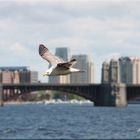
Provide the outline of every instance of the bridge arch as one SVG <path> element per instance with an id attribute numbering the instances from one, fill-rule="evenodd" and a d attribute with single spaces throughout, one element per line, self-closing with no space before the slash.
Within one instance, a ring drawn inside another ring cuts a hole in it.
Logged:
<path id="1" fill-rule="evenodd" d="M 58 91 L 63 92 L 69 93 L 75 95 L 77 95 L 91 101 L 94 101 L 95 97 L 96 90 L 99 89 L 100 85 L 83 84 L 58 84 L 56 85 L 39 83 L 37 84 L 3 84 L 3 90 L 11 90 L 15 95 L 19 95 L 35 91 L 46 90 Z M 93 94 L 90 93 L 94 92 L 93 93 Z"/>
<path id="2" fill-rule="evenodd" d="M 91 101 L 93 101 L 96 106 L 125 106 L 127 105 L 127 101 L 132 100 L 133 97 L 136 97 L 140 95 L 140 85 L 126 85 L 122 83 L 118 83 L 102 84 L 60 84 L 54 85 L 46 83 L 41 83 L 31 84 L 25 83 L 27 84 L 22 83 L 24 84 L 1 84 L 0 87 L 0 104 L 2 104 L 4 90 L 5 91 L 7 92 L 8 90 L 12 91 L 12 94 L 23 94 L 27 92 L 45 90 L 55 90 L 65 92 L 72 93 L 76 95 L 80 96 Z"/>

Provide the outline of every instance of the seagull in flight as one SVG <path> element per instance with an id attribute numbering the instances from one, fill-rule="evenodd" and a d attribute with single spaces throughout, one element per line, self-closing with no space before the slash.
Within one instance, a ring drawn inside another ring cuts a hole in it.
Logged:
<path id="1" fill-rule="evenodd" d="M 48 49 L 49 48 L 47 48 L 42 44 L 40 44 L 39 47 L 39 55 L 44 59 L 48 61 L 50 65 L 50 68 L 42 75 L 45 76 L 53 76 L 66 75 L 71 73 L 80 72 L 85 72 L 80 70 L 79 69 L 73 68 L 71 67 L 77 62 L 76 59 L 71 59 L 71 60 L 67 62 L 65 61 L 61 58 L 50 53 Z"/>

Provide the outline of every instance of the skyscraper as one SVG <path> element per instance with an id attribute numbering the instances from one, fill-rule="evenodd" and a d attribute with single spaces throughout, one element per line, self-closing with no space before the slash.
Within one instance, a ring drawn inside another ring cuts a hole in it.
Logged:
<path id="1" fill-rule="evenodd" d="M 73 60 L 73 58 L 77 60 L 77 63 L 73 66 L 76 68 L 81 69 L 79 70 L 84 70 L 85 72 L 72 73 L 70 77 L 70 83 L 94 83 L 94 78 L 95 80 L 94 73 L 94 67 L 93 63 L 90 58 L 86 55 L 73 55 L 72 58 Z"/>
<path id="2" fill-rule="evenodd" d="M 120 68 L 118 60 L 114 59 L 111 59 L 109 69 L 109 80 L 112 84 L 112 82 L 115 83 L 120 83 Z"/>
<path id="3" fill-rule="evenodd" d="M 69 83 L 70 82 L 70 78 L 69 75 L 65 75 L 63 76 L 50 76 L 49 79 L 49 83 L 54 83 L 58 84 L 63 83 Z M 56 48 L 56 50 L 55 55 L 62 58 L 63 59 L 65 60 L 63 61 L 68 61 L 69 57 L 69 49 L 66 47 L 58 47 L 60 48 Z"/>
<path id="4" fill-rule="evenodd" d="M 126 83 L 126 84 L 134 82 L 133 81 L 133 73 L 132 75 L 133 68 L 132 59 L 129 57 L 120 57 L 119 59 L 120 73 L 120 80 L 122 83 Z"/>
<path id="5" fill-rule="evenodd" d="M 95 68 L 94 64 L 89 57 L 88 68 L 88 83 L 95 83 Z"/>
<path id="6" fill-rule="evenodd" d="M 130 83 L 136 84 L 140 83 L 140 59 L 136 57 L 121 57 L 119 60 L 121 75 L 121 82 L 129 84 L 127 83 Z"/>
<path id="7" fill-rule="evenodd" d="M 60 57 L 64 59 L 66 61 L 68 61 L 69 57 L 69 51 L 67 47 L 58 47 L 60 48 L 56 48 L 56 52 L 55 55 Z"/>
<path id="8" fill-rule="evenodd" d="M 140 59 L 135 57 L 134 59 L 133 57 L 132 64 L 133 68 L 132 69 L 132 77 L 133 75 L 132 83 L 136 84 L 140 84 Z"/>
<path id="9" fill-rule="evenodd" d="M 101 78 L 101 83 L 109 83 L 109 63 L 105 62 L 103 62 L 102 67 L 102 78 L 101 76 L 102 80 Z"/>

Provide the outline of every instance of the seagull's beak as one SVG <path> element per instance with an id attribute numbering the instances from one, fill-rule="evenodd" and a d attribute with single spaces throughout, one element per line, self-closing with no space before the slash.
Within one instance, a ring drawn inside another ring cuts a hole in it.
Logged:
<path id="1" fill-rule="evenodd" d="M 48 74 L 46 73 L 44 73 L 43 76 L 48 76 Z"/>

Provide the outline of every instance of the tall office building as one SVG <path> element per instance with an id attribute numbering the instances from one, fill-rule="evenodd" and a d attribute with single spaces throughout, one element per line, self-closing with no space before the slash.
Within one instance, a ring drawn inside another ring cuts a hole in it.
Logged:
<path id="1" fill-rule="evenodd" d="M 76 59 L 77 61 L 77 63 L 73 66 L 76 68 L 82 70 L 86 71 L 84 72 L 72 73 L 70 77 L 70 83 L 94 83 L 95 78 L 94 75 L 94 65 L 90 58 L 86 55 L 74 55 L 73 54 L 72 59 Z"/>
<path id="2" fill-rule="evenodd" d="M 105 84 L 106 83 L 119 83 L 120 81 L 120 68 L 118 60 L 117 60 L 113 58 L 112 58 L 109 63 L 107 62 L 103 62 L 102 67 L 102 75 L 101 82 Z"/>
<path id="3" fill-rule="evenodd" d="M 92 62 L 90 58 L 89 57 L 88 68 L 88 83 L 95 83 L 95 66 L 93 62 Z"/>
<path id="4" fill-rule="evenodd" d="M 140 59 L 135 57 L 134 59 L 133 57 L 132 64 L 133 68 L 132 69 L 132 77 L 133 75 L 132 83 L 136 84 L 140 84 Z"/>
<path id="5" fill-rule="evenodd" d="M 69 75 L 66 75 L 62 76 L 50 76 L 49 79 L 49 83 L 60 84 L 65 83 L 69 83 L 70 82 L 70 78 Z M 69 59 L 69 49 L 66 47 L 58 47 L 60 48 L 56 48 L 56 50 L 55 55 L 61 58 L 65 61 L 68 61 Z"/>
<path id="6" fill-rule="evenodd" d="M 102 83 L 109 83 L 109 63 L 107 62 L 103 62 L 102 67 L 102 74 L 101 79 L 102 77 L 101 82 Z"/>
<path id="7" fill-rule="evenodd" d="M 136 84 L 140 83 L 140 59 L 136 57 L 121 57 L 119 60 L 120 65 L 121 77 L 121 82 L 128 84 L 131 83 Z"/>
<path id="8" fill-rule="evenodd" d="M 120 83 L 120 68 L 118 60 L 114 59 L 111 59 L 109 69 L 109 80 L 112 84 L 112 82 L 115 83 Z"/>
<path id="9" fill-rule="evenodd" d="M 129 57 L 121 57 L 119 58 L 120 72 L 120 81 L 123 83 L 130 84 L 128 83 L 133 83 L 133 63 L 131 58 Z"/>

